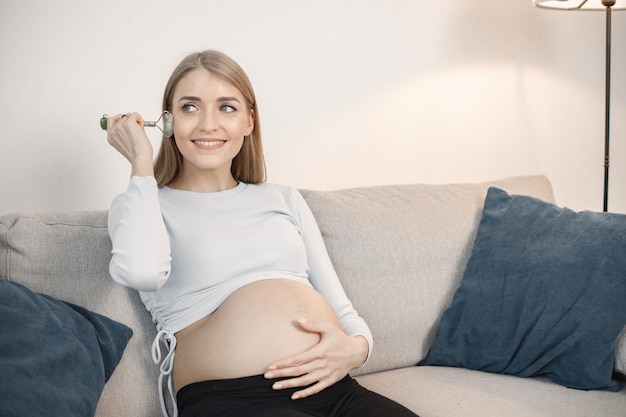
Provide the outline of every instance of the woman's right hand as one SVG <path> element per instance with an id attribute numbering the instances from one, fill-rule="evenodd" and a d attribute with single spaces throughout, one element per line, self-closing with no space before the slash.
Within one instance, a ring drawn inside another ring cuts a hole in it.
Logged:
<path id="1" fill-rule="evenodd" d="M 153 163 L 153 151 L 152 146 L 144 130 L 144 121 L 138 113 L 130 113 L 126 114 L 119 114 L 107 118 L 107 141 L 130 162 L 132 167 L 132 175 L 143 176 L 154 176 Z"/>

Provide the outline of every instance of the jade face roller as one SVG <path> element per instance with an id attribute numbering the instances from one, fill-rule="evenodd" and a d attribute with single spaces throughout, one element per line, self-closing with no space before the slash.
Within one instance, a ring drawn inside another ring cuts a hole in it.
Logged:
<path id="1" fill-rule="evenodd" d="M 156 121 L 144 121 L 144 127 L 156 127 L 167 137 L 171 137 L 173 134 L 173 115 L 169 111 L 165 110 Z M 107 123 L 108 115 L 104 114 L 100 120 L 100 126 L 103 130 L 107 130 Z M 157 123 L 163 118 L 163 129 Z"/>

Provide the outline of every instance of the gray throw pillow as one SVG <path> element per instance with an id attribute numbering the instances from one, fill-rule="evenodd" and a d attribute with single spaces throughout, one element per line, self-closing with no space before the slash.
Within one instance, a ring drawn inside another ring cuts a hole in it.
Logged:
<path id="1" fill-rule="evenodd" d="M 19 284 L 0 279 L 0 327 L 2 334 L 0 341 L 0 414 L 4 417 L 48 417 L 52 416 L 75 417 L 93 416 L 103 388 L 119 362 L 132 333 L 131 329 L 122 324 L 78 306 L 58 300 L 49 296 L 33 292 Z"/>
<path id="2" fill-rule="evenodd" d="M 616 391 L 621 387 L 612 377 L 615 358 L 614 345 L 626 322 L 626 215 L 607 213 L 577 212 L 525 196 L 511 196 L 498 188 L 489 188 L 475 243 L 460 286 L 450 306 L 443 315 L 436 338 L 426 357 L 420 364 L 458 367 L 523 376 L 545 375 L 552 381 L 571 388 Z"/>

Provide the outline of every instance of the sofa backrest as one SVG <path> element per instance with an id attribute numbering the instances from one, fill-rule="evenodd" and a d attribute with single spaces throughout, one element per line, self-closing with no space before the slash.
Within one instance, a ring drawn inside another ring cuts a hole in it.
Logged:
<path id="1" fill-rule="evenodd" d="M 553 200 L 552 188 L 544 176 L 514 178 L 482 184 L 380 186 L 336 191 L 302 191 L 316 218 L 341 281 L 359 313 L 366 319 L 374 334 L 375 346 L 367 365 L 355 372 L 360 374 L 414 365 L 423 358 L 433 339 L 438 320 L 459 284 L 474 239 L 488 185 L 495 185 L 513 193 L 531 195 L 549 201 Z M 0 217 L 0 278 L 20 283 L 35 291 L 77 304 L 126 324 L 134 330 L 134 334 L 117 369 L 105 387 L 96 413 L 97 417 L 126 415 L 152 417 L 160 415 L 156 383 L 159 371 L 150 358 L 150 346 L 156 333 L 149 314 L 144 308 L 137 293 L 113 282 L 108 273 L 111 245 L 107 234 L 107 211 L 11 214 Z"/>
<path id="2" fill-rule="evenodd" d="M 439 320 L 459 285 L 472 248 L 488 186 L 493 185 L 515 194 L 530 195 L 553 203 L 554 198 L 550 182 L 544 176 L 526 176 L 506 179 L 482 184 L 412 185 L 380 186 L 334 191 L 301 191 L 316 218 L 335 268 L 349 297 L 357 310 L 369 324 L 374 336 L 374 348 L 366 365 L 353 373 L 356 375 L 414 365 L 424 358 L 434 339 Z"/>
<path id="3" fill-rule="evenodd" d="M 107 230 L 107 211 L 88 211 L 83 212 L 31 213 L 10 214 L 0 217 L 0 278 L 20 283 L 34 291 L 46 294 L 79 305 L 123 323 L 132 328 L 134 333 L 114 374 L 106 385 L 96 412 L 96 417 L 119 416 L 156 417 L 161 414 L 157 390 L 158 369 L 151 361 L 150 346 L 156 334 L 150 315 L 145 309 L 137 293 L 114 282 L 107 271 L 111 253 L 111 243 Z"/>

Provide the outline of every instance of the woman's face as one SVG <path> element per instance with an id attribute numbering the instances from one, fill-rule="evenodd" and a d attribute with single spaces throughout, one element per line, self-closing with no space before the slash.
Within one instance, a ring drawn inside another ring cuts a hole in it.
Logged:
<path id="1" fill-rule="evenodd" d="M 254 124 L 253 116 L 247 108 L 242 94 L 236 87 L 203 69 L 198 69 L 190 72 L 181 79 L 173 92 L 171 110 L 174 117 L 173 129 L 176 143 L 183 157 L 183 171 L 187 179 L 204 177 L 208 174 L 217 178 L 229 178 L 232 161 L 241 149 L 244 138 L 252 132 Z"/>

